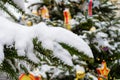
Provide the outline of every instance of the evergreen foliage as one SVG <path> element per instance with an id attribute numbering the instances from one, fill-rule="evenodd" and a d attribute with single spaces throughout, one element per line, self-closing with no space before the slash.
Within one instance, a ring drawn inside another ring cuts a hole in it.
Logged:
<path id="1" fill-rule="evenodd" d="M 43 0 L 43 3 L 38 3 L 30 5 L 28 8 L 32 7 L 39 4 L 39 5 L 38 9 L 44 5 L 46 5 L 48 7 L 50 15 L 50 20 L 42 20 L 40 16 L 36 16 L 29 14 L 25 14 L 25 12 L 21 9 L 11 0 L 1 0 L 0 3 L 0 9 L 1 9 L 9 15 L 15 22 L 19 22 L 19 20 L 8 10 L 6 6 L 3 5 L 7 4 L 12 5 L 14 8 L 22 14 L 24 14 L 27 16 L 26 20 L 29 20 L 36 24 L 37 24 L 42 21 L 46 22 L 49 25 L 55 26 L 55 27 L 59 26 L 63 27 L 64 25 L 63 11 L 65 7 L 71 8 L 70 9 L 70 10 L 72 17 L 78 24 L 72 25 L 73 27 L 71 31 L 76 34 L 85 36 L 84 39 L 90 46 L 92 50 L 94 57 L 94 59 L 89 58 L 88 56 L 83 53 L 78 52 L 77 50 L 72 47 L 71 47 L 68 45 L 63 43 L 59 43 L 62 47 L 68 51 L 69 51 L 72 56 L 76 55 L 79 58 L 77 59 L 73 59 L 74 65 L 80 65 L 84 66 L 86 74 L 88 72 L 89 72 L 93 74 L 94 76 L 98 76 L 96 70 L 101 62 L 104 60 L 106 61 L 108 66 L 110 69 L 111 70 L 108 78 L 111 80 L 120 78 L 119 68 L 120 64 L 119 60 L 120 58 L 120 43 L 119 45 L 120 37 L 120 32 L 118 29 L 120 28 L 119 23 L 120 25 L 120 19 L 118 16 L 116 19 L 116 14 L 114 10 L 118 10 L 117 9 L 113 4 L 108 4 L 106 3 L 110 0 L 104 0 L 98 7 L 94 7 L 93 10 L 93 16 L 91 17 L 90 18 L 87 14 L 87 10 L 85 11 L 82 10 L 81 7 L 85 1 L 86 0 L 79 0 L 81 1 L 77 3 L 69 0 L 70 3 L 69 4 L 65 4 L 64 1 L 61 1 L 61 3 L 56 3 L 55 0 Z M 68 80 L 75 78 L 75 71 L 73 66 L 69 66 L 65 64 L 60 60 L 54 56 L 53 57 L 52 51 L 44 49 L 41 44 L 41 42 L 38 42 L 37 38 L 35 39 L 33 39 L 34 49 L 34 51 L 39 59 L 40 59 L 41 63 L 37 64 L 31 61 L 26 57 L 21 56 L 23 57 L 18 56 L 13 44 L 13 47 L 10 47 L 6 45 L 4 47 L 5 59 L 1 65 L 0 66 L 0 71 L 6 72 L 8 75 L 12 77 L 12 80 L 17 80 L 18 76 L 21 71 L 22 70 L 28 73 L 27 67 L 22 64 L 20 64 L 20 71 L 16 66 L 19 61 L 24 61 L 29 64 L 34 68 L 40 66 L 44 64 L 46 64 L 50 66 L 54 66 L 59 68 L 60 70 L 64 70 L 63 71 L 60 75 L 53 78 L 53 80 L 63 80 L 70 79 Z M 100 45 L 98 41 L 97 40 L 98 36 L 95 36 L 99 33 L 104 33 L 108 36 L 107 37 L 99 36 L 100 39 L 104 41 L 106 39 L 109 45 Z M 94 26 L 97 30 L 93 32 L 88 31 Z M 47 75 L 48 80 L 52 77 L 49 76 L 53 73 L 48 72 Z M 69 71 L 70 75 L 65 76 L 65 72 L 66 72 Z M 81 63 L 81 61 L 85 62 L 86 64 Z M 85 80 L 86 80 L 87 77 L 85 77 Z M 56 8 L 58 9 L 53 9 Z M 111 29 L 114 28 L 116 29 Z"/>

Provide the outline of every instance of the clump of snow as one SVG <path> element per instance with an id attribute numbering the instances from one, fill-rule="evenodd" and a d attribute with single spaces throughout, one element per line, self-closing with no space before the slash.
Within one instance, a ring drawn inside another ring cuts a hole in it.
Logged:
<path id="1" fill-rule="evenodd" d="M 98 80 L 99 79 L 90 73 L 88 73 L 86 74 L 94 80 Z"/>
<path id="2" fill-rule="evenodd" d="M 68 51 L 63 48 L 62 49 L 62 45 L 61 47 L 60 45 L 56 43 L 54 46 L 53 53 L 55 56 L 59 58 L 67 64 L 70 64 L 68 65 L 73 66 L 72 57 L 69 53 Z"/>
<path id="3" fill-rule="evenodd" d="M 78 26 L 79 22 L 78 22 L 74 19 L 72 19 L 71 18 L 70 23 L 72 26 L 72 27 L 77 24 Z"/>
<path id="4" fill-rule="evenodd" d="M 35 76 L 39 76 L 42 75 L 42 77 L 47 78 L 47 77 L 46 73 L 49 72 L 47 73 L 52 73 L 51 76 L 51 78 L 53 78 L 57 76 L 62 72 L 64 72 L 58 68 L 54 67 L 55 66 L 50 66 L 45 64 L 37 68 L 35 68 L 31 73 L 31 71 L 29 72 Z"/>
<path id="5" fill-rule="evenodd" d="M 13 0 L 15 4 L 16 4 L 23 10 L 25 10 L 24 0 Z"/>
<path id="6" fill-rule="evenodd" d="M 33 7 L 28 9 L 28 7 L 32 5 L 33 4 L 38 3 L 42 3 L 44 1 L 42 0 L 28 0 L 26 1 L 28 2 L 24 3 L 25 7 L 25 12 L 30 14 L 32 10 L 37 10 L 38 6 L 38 5 L 33 6 Z"/>
<path id="7" fill-rule="evenodd" d="M 35 68 L 37 69 L 31 72 L 31 73 L 35 75 L 33 76 L 37 76 L 42 75 L 44 78 L 47 77 L 46 74 L 46 72 L 51 70 L 51 68 L 55 68 L 53 66 L 43 65 L 39 68 Z"/>
<path id="8" fill-rule="evenodd" d="M 110 45 L 108 40 L 107 39 L 108 35 L 107 34 L 102 32 L 98 32 L 96 35 L 96 39 L 98 43 L 99 46 L 106 46 L 112 49 L 113 47 Z"/>
<path id="9" fill-rule="evenodd" d="M 109 36 L 107 34 L 102 32 L 98 32 L 96 35 L 97 38 L 101 38 L 101 37 L 105 38 Z"/>
<path id="10" fill-rule="evenodd" d="M 99 0 L 95 0 L 94 2 L 93 0 L 93 5 L 94 3 L 93 8 L 95 7 L 99 8 L 100 2 Z"/>
<path id="11" fill-rule="evenodd" d="M 15 47 L 17 51 L 18 55 L 24 56 L 27 55 L 27 57 L 37 63 L 40 61 L 36 58 L 34 53 L 33 52 L 33 47 L 32 40 L 34 36 L 33 31 L 32 33 L 32 28 L 28 28 L 24 26 L 11 22 L 6 19 L 5 19 L 2 17 L 0 17 L 0 23 L 2 23 L 0 26 L 1 30 L 0 28 L 0 46 L 3 47 L 5 45 L 12 45 L 15 41 Z M 4 58 L 4 56 L 0 56 L 1 57 L 3 58 L 0 58 L 1 59 L 3 60 Z M 3 51 L 2 49 L 0 53 L 1 53 L 2 55 Z"/>
<path id="12" fill-rule="evenodd" d="M 73 56 L 73 60 L 77 60 L 78 58 L 78 56 L 74 55 Z"/>
<path id="13" fill-rule="evenodd" d="M 43 25 L 40 24 L 42 23 L 39 24 L 33 27 L 38 27 L 36 29 L 38 30 L 35 30 L 38 36 L 38 38 L 41 38 L 39 40 L 43 42 L 48 40 L 51 41 L 52 39 L 53 42 L 57 42 L 62 43 L 60 42 L 67 44 L 72 47 L 76 48 L 79 52 L 83 52 L 90 57 L 93 57 L 93 55 L 90 48 L 87 43 L 83 41 L 83 39 L 79 37 L 79 36 L 75 34 L 70 31 L 67 30 L 60 27 L 47 27 L 47 24 L 46 27 L 44 23 L 41 24 L 44 24 L 44 28 Z M 50 46 L 52 45 L 47 45 Z M 50 48 L 51 50 L 51 47 Z"/>
<path id="14" fill-rule="evenodd" d="M 59 3 L 63 0 L 54 0 L 57 2 L 55 3 Z"/>
<path id="15" fill-rule="evenodd" d="M 27 0 L 27 3 L 30 7 L 31 4 L 43 2 L 42 0 Z"/>
<path id="16" fill-rule="evenodd" d="M 0 23 L 3 23 L 1 24 L 0 25 L 0 51 L 1 55 L 0 58 L 1 64 L 4 58 L 3 45 L 13 45 L 11 44 L 15 43 L 15 49 L 16 49 L 19 56 L 27 56 L 28 58 L 36 63 L 40 62 L 39 61 L 38 57 L 37 59 L 36 57 L 33 50 L 33 44 L 32 40 L 37 37 L 38 39 L 38 41 L 42 42 L 42 46 L 46 49 L 52 50 L 54 55 L 55 56 L 57 57 L 67 64 L 71 66 L 73 65 L 72 60 L 72 58 L 69 52 L 63 48 L 62 47 L 59 43 L 64 43 L 70 46 L 75 48 L 76 49 L 80 52 L 83 52 L 90 57 L 94 57 L 93 56 L 92 52 L 89 46 L 78 36 L 70 31 L 67 30 L 59 27 L 48 27 L 45 23 L 41 22 L 41 23 L 32 27 L 27 27 L 11 22 L 6 19 L 5 19 L 2 17 L 0 17 Z"/>
<path id="17" fill-rule="evenodd" d="M 85 71 L 84 67 L 80 66 L 81 65 L 76 65 L 75 67 L 76 71 L 80 71 L 85 72 Z"/>

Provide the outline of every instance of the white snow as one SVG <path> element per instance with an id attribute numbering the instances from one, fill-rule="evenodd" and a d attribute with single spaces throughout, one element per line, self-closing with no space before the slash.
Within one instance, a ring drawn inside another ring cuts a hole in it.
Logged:
<path id="1" fill-rule="evenodd" d="M 47 64 L 43 65 L 39 67 L 34 69 L 31 73 L 31 71 L 29 72 L 35 76 L 39 76 L 42 75 L 42 77 L 47 78 L 46 73 L 46 72 L 50 72 L 54 74 L 51 74 L 51 78 L 55 78 L 53 77 L 57 76 L 62 72 L 64 72 L 58 68 L 54 67 L 56 66 L 45 65 Z"/>
<path id="2" fill-rule="evenodd" d="M 72 47 L 76 48 L 79 52 L 83 52 L 90 57 L 93 57 L 90 47 L 86 44 L 88 43 L 86 43 L 79 37 L 75 34 L 70 31 L 67 30 L 60 27 L 49 27 L 45 26 L 44 22 L 43 24 L 42 22 L 43 25 L 39 24 L 33 27 L 38 27 L 33 29 L 38 29 L 36 30 L 35 30 L 38 36 L 38 38 L 41 38 L 39 40 L 45 43 L 48 41 L 49 39 L 49 41 L 52 40 L 54 42 L 61 42 L 67 44 Z M 51 49 L 52 46 L 50 45 L 47 46 L 51 46 L 49 48 Z M 42 26 L 44 25 L 44 27 Z M 46 42 L 44 42 L 45 40 Z"/>
<path id="3" fill-rule="evenodd" d="M 23 10 L 25 10 L 24 0 L 13 0 L 15 4 L 16 4 Z"/>
<path id="4" fill-rule="evenodd" d="M 22 14 L 17 11 L 16 10 L 14 7 L 8 4 L 4 5 L 9 8 L 7 9 L 18 19 L 19 19 L 21 15 Z M 7 17 L 8 17 L 10 16 L 6 13 L 7 15 L 2 14 Z M 24 5 L 23 4 L 23 6 L 24 6 Z M 23 10 L 24 10 L 24 9 L 23 8 Z"/>
<path id="5" fill-rule="evenodd" d="M 92 80 L 97 80 L 99 79 L 90 73 L 87 73 L 88 76 L 92 78 L 94 79 Z"/>
<path id="6" fill-rule="evenodd" d="M 31 13 L 31 9 L 28 9 L 29 6 L 36 3 L 41 3 L 43 1 L 41 0 L 27 0 L 27 2 L 25 4 L 25 12 L 29 14 Z M 32 6 L 32 10 L 37 10 L 37 6 L 39 6 L 37 5 L 33 7 Z"/>
<path id="7" fill-rule="evenodd" d="M 6 19 L 2 17 L 0 17 L 0 48 L 1 46 L 0 51 L 1 55 L 0 58 L 0 62 L 1 64 L 4 58 L 3 47 L 3 45 L 12 45 L 15 41 L 15 47 L 17 50 L 19 56 L 26 56 L 31 60 L 37 63 L 40 61 L 38 60 L 33 52 L 33 45 L 32 40 L 37 37 L 39 39 L 37 40 L 42 42 L 42 46 L 46 49 L 52 50 L 54 55 L 55 56 L 59 58 L 65 63 L 71 66 L 73 65 L 72 60 L 72 58 L 68 51 L 63 48 L 62 47 L 60 44 L 57 43 L 61 42 L 64 43 L 70 46 L 75 48 L 76 49 L 80 52 L 83 52 L 90 57 L 93 57 L 93 55 L 90 48 L 80 37 L 73 33 L 65 29 L 58 27 L 49 27 L 44 23 L 42 22 L 37 25 L 36 25 L 32 27 L 28 27 L 24 26 L 11 22 Z"/>
<path id="8" fill-rule="evenodd" d="M 94 2 L 93 0 L 93 5 L 94 3 L 93 8 L 95 7 L 99 8 L 100 2 L 99 0 L 95 0 Z"/>
<path id="9" fill-rule="evenodd" d="M 57 2 L 55 3 L 59 3 L 63 0 L 54 0 Z"/>
<path id="10" fill-rule="evenodd" d="M 41 65 L 40 67 L 35 69 L 31 72 L 29 73 L 31 73 L 35 76 L 43 75 L 41 76 L 45 78 L 48 77 L 46 76 L 46 72 L 51 72 L 53 68 L 53 72 L 56 73 L 58 73 L 59 75 L 60 70 L 59 70 L 53 66 L 51 66 L 44 64 L 46 65 Z M 57 72 L 54 72 L 55 71 Z M 55 75 L 55 74 L 54 73 L 54 75 Z"/>
<path id="11" fill-rule="evenodd" d="M 35 3 L 42 2 L 44 1 L 42 0 L 27 0 L 30 5 Z"/>
<path id="12" fill-rule="evenodd" d="M 24 26 L 22 26 L 18 24 L 8 21 L 8 20 L 1 17 L 0 18 L 0 24 L 1 22 L 0 29 L 1 27 L 0 32 L 0 46 L 3 47 L 3 45 L 12 45 L 14 41 L 15 43 L 15 48 L 17 49 L 18 55 L 22 55 L 23 56 L 27 55 L 27 57 L 31 59 L 35 62 L 38 63 L 39 60 L 35 57 L 34 57 L 35 55 L 33 53 L 33 47 L 32 40 L 34 36 L 32 33 L 32 29 Z M 0 56 L 0 60 L 1 58 L 3 61 L 4 57 L 5 56 Z M 0 53 L 1 53 L 2 55 L 3 51 L 2 49 Z M 27 54 L 24 53 L 26 52 Z"/>
<path id="13" fill-rule="evenodd" d="M 53 53 L 55 56 L 59 58 L 67 64 L 70 64 L 68 65 L 73 66 L 72 57 L 69 53 L 68 51 L 63 48 L 58 44 L 56 43 L 54 46 Z"/>
<path id="14" fill-rule="evenodd" d="M 85 70 L 83 66 L 77 65 L 75 67 L 76 71 L 80 71 L 85 72 Z"/>
<path id="15" fill-rule="evenodd" d="M 96 39 L 94 41 L 98 43 L 99 46 L 106 46 L 114 50 L 116 48 L 112 47 L 109 43 L 109 40 L 106 38 L 108 38 L 108 34 L 107 34 L 103 32 L 100 32 L 96 33 L 95 37 L 96 35 Z"/>

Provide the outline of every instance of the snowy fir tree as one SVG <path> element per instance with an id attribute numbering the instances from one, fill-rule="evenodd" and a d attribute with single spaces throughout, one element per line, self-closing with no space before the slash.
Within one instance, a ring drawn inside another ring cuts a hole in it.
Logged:
<path id="1" fill-rule="evenodd" d="M 120 0 L 1 0 L 0 3 L 0 61 L 0 71 L 6 73 L 12 80 L 25 80 L 29 78 L 29 80 L 39 80 L 39 79 L 30 78 L 30 73 L 35 77 L 41 76 L 41 80 L 109 80 L 120 79 L 120 74 L 119 70 L 120 64 L 120 35 L 120 18 L 118 13 L 119 9 L 118 5 L 120 4 Z M 26 79 L 22 79 L 21 74 L 25 73 L 27 78 Z"/>

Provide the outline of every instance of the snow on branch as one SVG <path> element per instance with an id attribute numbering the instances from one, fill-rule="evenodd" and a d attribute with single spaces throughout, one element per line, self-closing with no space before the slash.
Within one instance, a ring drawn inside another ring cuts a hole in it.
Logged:
<path id="1" fill-rule="evenodd" d="M 1 64 L 4 59 L 4 55 L 3 48 L 4 45 L 13 45 L 11 44 L 15 43 L 15 49 L 17 50 L 17 54 L 20 56 L 27 56 L 28 58 L 36 63 L 39 63 L 39 60 L 33 52 L 33 39 L 37 37 L 38 39 L 42 44 L 43 48 L 48 49 L 53 51 L 54 56 L 58 57 L 61 60 L 67 64 L 71 66 L 73 65 L 72 61 L 72 57 L 68 51 L 62 47 L 59 43 L 64 43 L 70 46 L 75 48 L 76 49 L 80 52 L 82 52 L 90 57 L 94 57 L 93 56 L 92 52 L 89 46 L 78 36 L 70 31 L 67 30 L 59 27 L 50 27 L 46 25 L 46 24 L 42 22 L 38 24 L 33 26 L 34 27 L 28 27 L 24 26 L 11 22 L 6 19 L 2 17 L 0 17 L 0 49 L 0 62 Z"/>

